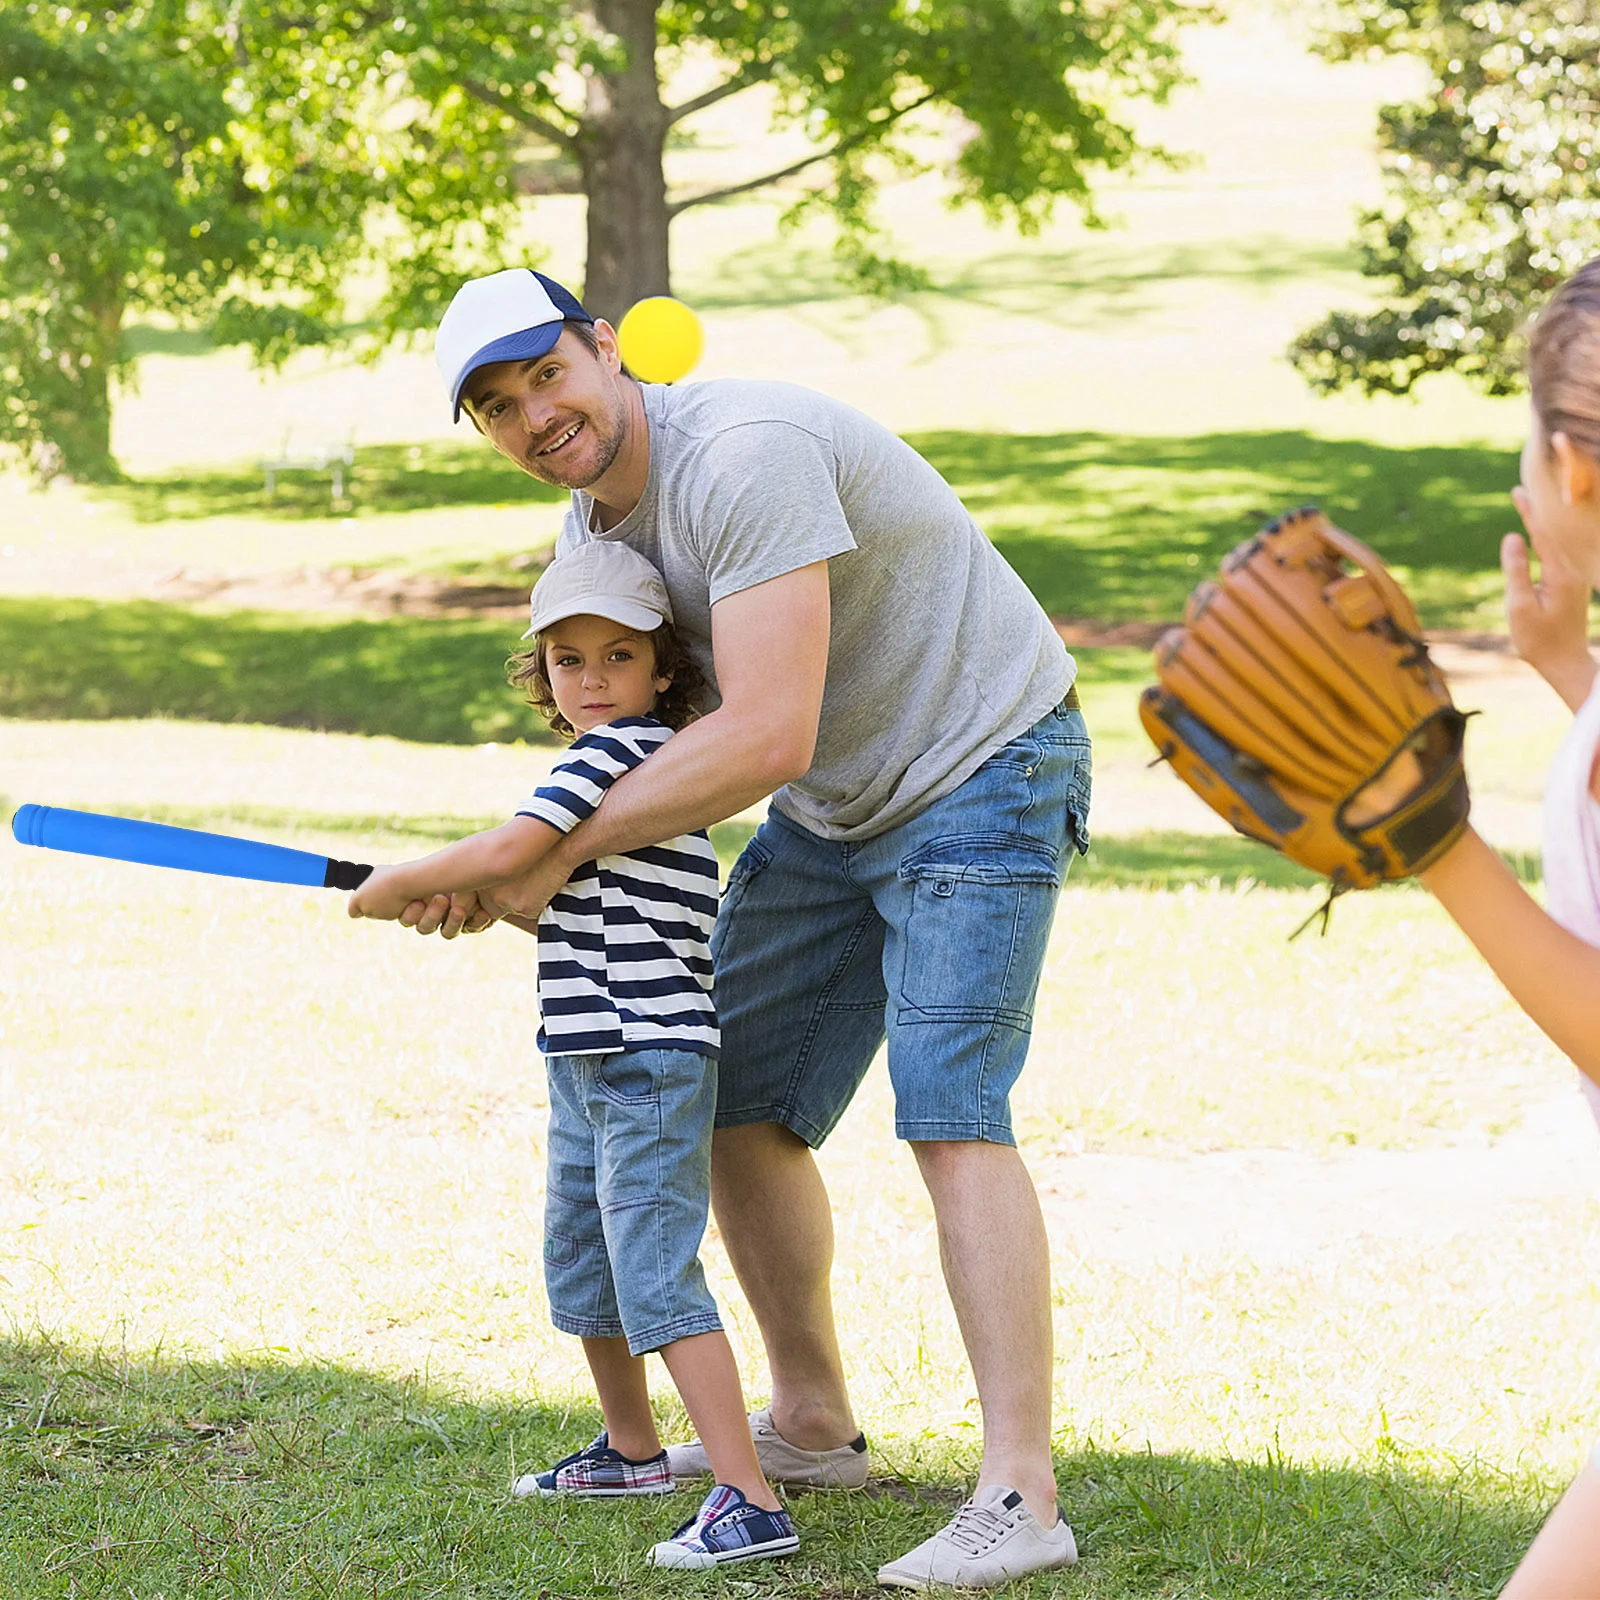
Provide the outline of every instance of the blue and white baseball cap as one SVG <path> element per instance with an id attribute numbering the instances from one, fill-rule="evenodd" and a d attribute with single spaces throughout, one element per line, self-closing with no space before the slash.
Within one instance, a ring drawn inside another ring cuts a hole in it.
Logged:
<path id="1" fill-rule="evenodd" d="M 528 360 L 547 353 L 559 339 L 564 321 L 594 322 L 577 298 L 553 279 L 527 268 L 514 268 L 467 281 L 456 293 L 440 322 L 435 341 L 435 359 L 449 390 L 453 420 L 459 420 L 462 390 L 473 373 L 483 366 L 505 361 Z"/>

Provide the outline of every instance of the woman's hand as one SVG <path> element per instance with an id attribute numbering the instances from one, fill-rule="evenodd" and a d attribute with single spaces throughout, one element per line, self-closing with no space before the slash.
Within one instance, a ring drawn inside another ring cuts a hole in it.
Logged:
<path id="1" fill-rule="evenodd" d="M 1539 561 L 1539 580 L 1532 577 L 1527 543 L 1516 532 L 1505 535 L 1501 547 L 1508 631 L 1516 654 L 1536 669 L 1575 711 L 1586 700 L 1597 670 L 1588 645 L 1589 583 L 1573 569 L 1551 539 L 1545 536 L 1532 516 L 1529 498 L 1520 486 L 1511 493 Z"/>

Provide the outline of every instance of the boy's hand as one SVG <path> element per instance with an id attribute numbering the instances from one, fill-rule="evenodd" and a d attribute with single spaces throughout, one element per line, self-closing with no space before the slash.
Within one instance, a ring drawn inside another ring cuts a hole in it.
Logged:
<path id="1" fill-rule="evenodd" d="M 1520 486 L 1511 493 L 1539 561 L 1539 577 L 1536 583 L 1531 575 L 1528 548 L 1520 534 L 1508 533 L 1501 542 L 1501 562 L 1505 583 L 1507 626 L 1514 652 L 1538 671 L 1574 709 L 1585 700 L 1596 670 L 1587 639 L 1590 586 L 1532 519 L 1528 498 Z"/>
<path id="2" fill-rule="evenodd" d="M 347 914 L 354 919 L 397 920 L 414 898 L 414 893 L 403 885 L 399 869 L 391 866 L 377 866 L 359 889 L 352 892 L 347 903 Z"/>

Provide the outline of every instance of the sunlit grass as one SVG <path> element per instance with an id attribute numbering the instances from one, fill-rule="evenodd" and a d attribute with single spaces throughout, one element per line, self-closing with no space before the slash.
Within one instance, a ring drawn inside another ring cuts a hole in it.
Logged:
<path id="1" fill-rule="evenodd" d="M 15 1508 L 0 1536 L 0 1580 L 19 1596 L 114 1592 L 141 1574 L 168 1594 L 273 1593 L 658 1594 L 638 1556 L 679 1508 L 528 1508 L 505 1498 L 512 1472 L 583 1440 L 597 1424 L 576 1345 L 547 1328 L 538 1265 L 545 1093 L 535 1051 L 532 942 L 508 930 L 446 946 L 344 918 L 341 897 L 72 858 L 0 844 L 0 1097 L 7 1109 L 0 1183 L 0 1265 L 11 1344 L 0 1352 L 0 1474 Z M 1058 1451 L 1064 1496 L 1087 1552 L 1083 1569 L 1025 1592 L 1103 1596 L 1489 1596 L 1594 1424 L 1586 1364 L 1592 1208 L 1561 1165 L 1442 1220 L 1435 1206 L 1390 1220 L 1364 1161 L 1408 1162 L 1520 1139 L 1524 1109 L 1568 1092 L 1568 1075 L 1422 894 L 1401 889 L 1341 902 L 1328 938 L 1284 942 L 1311 891 L 1216 883 L 1166 890 L 1154 865 L 1141 888 L 1070 887 L 1063 899 L 1015 1117 L 1055 1238 Z M 760 1594 L 866 1594 L 874 1567 L 943 1517 L 976 1464 L 977 1412 L 938 1272 L 936 1239 L 878 1069 L 823 1155 L 839 1228 L 838 1306 L 855 1391 L 882 1473 L 875 1497 L 796 1497 L 806 1553 L 758 1583 Z M 474 752 L 269 730 L 148 725 L 130 794 L 183 796 L 170 814 L 347 853 L 368 823 L 385 854 L 431 848 L 448 819 L 490 818 L 549 753 L 504 747 Z M 1184 1181 L 1264 1150 L 1296 1152 L 1347 1198 L 1325 1217 L 1276 1187 L 1260 1203 L 1283 1210 L 1231 1242 L 1181 1199 Z M 104 804 L 126 771 L 115 741 L 135 725 L 2 724 L 7 778 L 51 784 L 83 748 L 78 802 Z M 758 1343 L 715 1243 L 707 1261 L 759 1396 Z M 1135 1237 L 1095 1195 L 1116 1162 L 1144 1204 Z M 664 1424 L 684 1426 L 667 1391 Z"/>

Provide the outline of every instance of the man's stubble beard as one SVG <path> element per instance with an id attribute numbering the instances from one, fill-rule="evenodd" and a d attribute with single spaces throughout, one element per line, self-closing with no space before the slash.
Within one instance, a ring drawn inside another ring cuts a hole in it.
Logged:
<path id="1" fill-rule="evenodd" d="M 542 482 L 566 489 L 586 490 L 610 469 L 622 447 L 626 422 L 626 408 L 619 404 L 608 428 L 602 431 L 594 413 L 579 413 L 586 434 L 591 435 L 597 451 L 593 468 L 584 470 L 581 476 L 558 475 L 537 465 L 543 460 L 532 448 L 518 464 L 527 474 Z"/>

